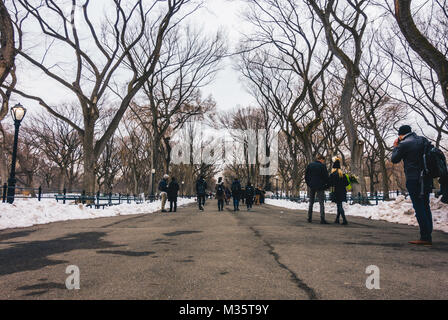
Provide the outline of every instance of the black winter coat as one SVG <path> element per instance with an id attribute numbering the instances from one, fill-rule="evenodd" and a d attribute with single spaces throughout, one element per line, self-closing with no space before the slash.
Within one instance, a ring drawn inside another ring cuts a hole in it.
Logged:
<path id="1" fill-rule="evenodd" d="M 179 185 L 176 181 L 171 181 L 168 186 L 168 191 L 167 193 L 169 202 L 170 201 L 175 201 L 177 198 L 178 197 Z"/>
<path id="2" fill-rule="evenodd" d="M 198 195 L 205 195 L 206 193 L 207 184 L 205 180 L 203 179 L 199 179 L 196 183 L 196 191 Z"/>
<path id="3" fill-rule="evenodd" d="M 332 191 L 334 192 L 334 197 L 333 202 L 339 203 L 343 202 L 347 202 L 347 193 L 346 188 L 349 184 L 349 183 L 345 174 L 341 177 L 339 176 L 338 172 L 334 172 L 330 175 L 329 180 L 329 186 L 332 187 Z"/>
<path id="4" fill-rule="evenodd" d="M 159 182 L 158 190 L 159 188 L 159 191 L 163 192 L 167 192 L 168 190 L 168 184 L 167 180 L 163 179 Z"/>
<path id="5" fill-rule="evenodd" d="M 305 175 L 305 179 L 306 183 L 311 189 L 320 191 L 327 189 L 328 185 L 328 172 L 326 166 L 318 161 L 316 161 L 309 164 L 306 169 Z"/>
<path id="6" fill-rule="evenodd" d="M 423 169 L 423 156 L 425 144 L 430 142 L 426 138 L 419 136 L 418 137 L 415 133 L 411 133 L 398 143 L 398 147 L 393 149 L 391 161 L 396 164 L 403 160 L 404 164 L 404 168 L 405 174 L 407 180 L 416 180 L 420 179 L 421 173 Z"/>
<path id="7" fill-rule="evenodd" d="M 252 200 L 253 199 L 255 195 L 255 191 L 253 186 L 246 186 L 245 193 L 245 195 L 244 193 L 246 199 Z"/>
<path id="8" fill-rule="evenodd" d="M 237 179 L 235 182 L 234 180 L 231 187 L 232 193 L 232 197 L 239 199 L 242 195 L 242 190 L 240 182 Z"/>

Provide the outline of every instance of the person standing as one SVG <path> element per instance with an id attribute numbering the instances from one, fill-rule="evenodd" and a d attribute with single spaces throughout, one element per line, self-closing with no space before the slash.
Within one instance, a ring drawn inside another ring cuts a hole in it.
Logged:
<path id="1" fill-rule="evenodd" d="M 167 199 L 168 185 L 168 181 L 169 177 L 168 174 L 166 174 L 162 177 L 164 178 L 159 182 L 158 190 L 159 188 L 161 199 L 161 210 L 162 212 L 166 212 L 165 207 Z"/>
<path id="2" fill-rule="evenodd" d="M 196 183 L 196 188 L 198 203 L 199 208 L 202 212 L 204 210 L 203 206 L 205 205 L 205 201 L 207 184 L 203 176 L 200 176 Z"/>
<path id="3" fill-rule="evenodd" d="M 231 192 L 229 188 L 226 185 L 225 190 L 225 201 L 226 205 L 229 205 L 231 196 Z"/>
<path id="4" fill-rule="evenodd" d="M 337 214 L 335 222 L 336 224 L 340 224 L 340 215 L 343 220 L 342 224 L 347 225 L 348 223 L 345 216 L 345 212 L 343 208 L 343 202 L 347 202 L 347 192 L 346 188 L 349 184 L 347 177 L 341 170 L 341 161 L 339 158 L 335 158 L 329 179 L 329 186 L 332 187 L 332 201 L 336 203 L 337 207 Z"/>
<path id="5" fill-rule="evenodd" d="M 224 183 L 221 176 L 218 179 L 218 182 L 215 188 L 216 192 L 216 198 L 218 201 L 218 211 L 223 211 L 225 196 L 225 190 Z"/>
<path id="6" fill-rule="evenodd" d="M 264 188 L 262 188 L 260 192 L 260 204 L 264 204 L 265 202 L 265 196 L 266 192 Z"/>
<path id="7" fill-rule="evenodd" d="M 409 241 L 410 244 L 423 245 L 431 245 L 432 241 L 433 221 L 430 206 L 430 194 L 432 187 L 432 179 L 423 176 L 423 156 L 425 149 L 430 143 L 425 137 L 418 136 L 414 133 L 409 125 L 404 125 L 399 128 L 398 137 L 395 141 L 391 159 L 392 163 L 396 164 L 402 161 L 404 162 L 404 170 L 406 178 L 406 187 L 410 196 L 420 230 L 420 239 L 415 241 Z"/>
<path id="8" fill-rule="evenodd" d="M 255 189 L 255 205 L 260 205 L 260 193 L 261 195 L 260 189 L 261 188 L 257 187 Z"/>
<path id="9" fill-rule="evenodd" d="M 245 190 L 245 194 L 247 210 L 248 210 L 249 212 L 252 207 L 254 199 L 255 193 L 254 187 L 252 185 L 250 181 L 248 181 Z"/>
<path id="10" fill-rule="evenodd" d="M 234 211 L 239 211 L 239 203 L 241 195 L 241 185 L 238 179 L 239 178 L 234 178 L 234 180 L 231 187 L 232 195 L 233 199 Z"/>
<path id="11" fill-rule="evenodd" d="M 179 184 L 177 183 L 176 178 L 172 177 L 171 181 L 168 186 L 168 200 L 170 203 L 170 207 L 169 212 L 173 212 L 172 211 L 176 212 L 177 210 L 177 200 L 179 188 Z"/>
<path id="12" fill-rule="evenodd" d="M 309 164 L 306 169 L 305 176 L 306 183 L 310 190 L 310 194 L 308 216 L 308 222 L 311 223 L 312 221 L 312 213 L 316 195 L 318 199 L 320 206 L 320 214 L 321 224 L 327 224 L 325 217 L 325 189 L 327 188 L 329 176 L 328 175 L 328 171 L 325 165 L 325 157 L 322 155 L 318 155 L 315 161 Z"/>

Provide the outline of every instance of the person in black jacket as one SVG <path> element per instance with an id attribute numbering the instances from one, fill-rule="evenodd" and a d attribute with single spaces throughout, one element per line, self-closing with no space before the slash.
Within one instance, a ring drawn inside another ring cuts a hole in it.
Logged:
<path id="1" fill-rule="evenodd" d="M 203 176 L 200 176 L 196 183 L 196 189 L 198 201 L 199 208 L 202 212 L 204 210 L 203 206 L 205 205 L 205 201 L 207 184 Z"/>
<path id="2" fill-rule="evenodd" d="M 433 221 L 430 206 L 430 194 L 432 187 L 432 179 L 423 177 L 423 161 L 424 147 L 431 143 L 425 138 L 416 135 L 408 124 L 400 127 L 398 133 L 399 137 L 395 140 L 392 155 L 392 162 L 396 164 L 403 160 L 406 179 L 406 187 L 410 196 L 420 230 L 420 240 L 414 241 L 410 241 L 411 244 L 424 245 L 431 245 L 432 241 Z"/>
<path id="3" fill-rule="evenodd" d="M 321 224 L 327 224 L 325 217 L 325 208 L 324 204 L 325 200 L 325 190 L 328 185 L 328 173 L 327 169 L 325 165 L 325 159 L 322 155 L 318 155 L 316 161 L 309 164 L 306 169 L 305 176 L 306 183 L 310 190 L 308 217 L 308 222 L 311 223 L 312 221 L 312 215 L 316 194 L 320 205 L 320 212 Z"/>
<path id="4" fill-rule="evenodd" d="M 172 177 L 171 181 L 168 186 L 168 192 L 167 190 L 168 196 L 168 200 L 170 203 L 170 207 L 169 212 L 173 212 L 172 211 L 176 212 L 177 210 L 177 200 L 179 188 L 179 184 L 177 183 L 176 178 Z"/>
<path id="5" fill-rule="evenodd" d="M 223 211 L 224 204 L 225 198 L 225 189 L 224 182 L 221 176 L 218 178 L 218 182 L 215 187 L 216 193 L 216 198 L 218 201 L 218 211 Z"/>
<path id="6" fill-rule="evenodd" d="M 242 190 L 241 188 L 241 184 L 238 179 L 239 178 L 235 178 L 233 182 L 231 187 L 232 195 L 233 199 L 234 211 L 239 211 L 239 203 L 241 195 Z"/>
<path id="7" fill-rule="evenodd" d="M 254 199 L 255 193 L 254 187 L 252 185 L 250 181 L 248 181 L 245 190 L 245 194 L 247 210 L 248 210 L 249 212 L 252 207 Z"/>
<path id="8" fill-rule="evenodd" d="M 340 159 L 336 158 L 333 164 L 333 168 L 330 175 L 329 180 L 329 186 L 332 187 L 332 201 L 337 204 L 337 214 L 335 222 L 338 225 L 340 220 L 339 219 L 341 215 L 343 220 L 342 224 L 347 225 L 348 223 L 346 219 L 345 214 L 343 207 L 343 202 L 347 202 L 347 193 L 346 188 L 349 184 L 347 177 L 341 170 L 341 163 Z"/>

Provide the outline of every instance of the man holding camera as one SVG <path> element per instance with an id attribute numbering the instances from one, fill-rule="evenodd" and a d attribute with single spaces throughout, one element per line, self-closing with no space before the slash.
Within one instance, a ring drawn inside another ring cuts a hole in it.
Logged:
<path id="1" fill-rule="evenodd" d="M 423 170 L 423 156 L 426 144 L 430 144 L 426 138 L 416 135 L 408 125 L 404 125 L 399 128 L 398 137 L 395 141 L 391 161 L 396 164 L 403 160 L 406 179 L 406 186 L 413 205 L 420 230 L 420 240 L 412 241 L 408 243 L 419 245 L 432 245 L 432 237 L 433 225 L 432 214 L 430 208 L 430 194 L 432 187 L 432 179 L 426 177 L 422 174 Z"/>

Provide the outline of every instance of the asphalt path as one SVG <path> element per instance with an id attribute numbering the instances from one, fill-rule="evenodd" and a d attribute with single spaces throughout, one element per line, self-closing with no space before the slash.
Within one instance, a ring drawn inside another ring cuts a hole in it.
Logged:
<path id="1" fill-rule="evenodd" d="M 349 225 L 321 225 L 315 212 L 315 222 L 308 224 L 305 212 L 266 205 L 256 207 L 249 213 L 243 208 L 235 214 L 229 205 L 221 212 L 217 211 L 216 200 L 209 200 L 203 213 L 195 205 L 179 208 L 177 213 L 154 213 L 142 215 L 60 222 L 26 228 L 0 231 L 0 299 L 256 299 L 448 299 L 448 234 L 434 231 L 432 247 L 413 246 L 406 242 L 419 238 L 416 227 L 358 218 L 349 217 Z M 66 267 L 76 265 L 80 272 L 80 290 L 66 289 Z M 368 289 L 366 268 L 372 265 L 378 267 L 380 289 Z M 327 215 L 327 221 L 334 221 L 334 215 Z"/>

